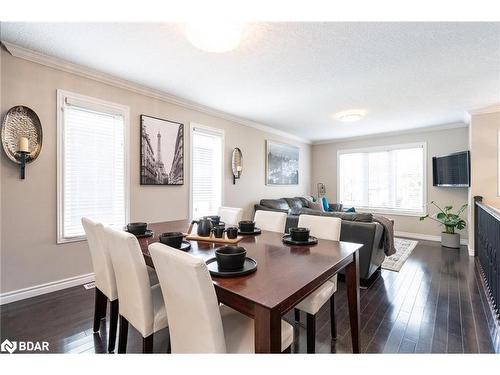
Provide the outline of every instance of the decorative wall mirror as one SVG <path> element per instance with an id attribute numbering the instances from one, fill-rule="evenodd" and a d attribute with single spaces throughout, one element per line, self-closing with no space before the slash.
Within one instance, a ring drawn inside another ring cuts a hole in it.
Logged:
<path id="1" fill-rule="evenodd" d="M 238 148 L 234 148 L 232 154 L 231 164 L 233 176 L 233 185 L 237 181 L 235 180 L 240 178 L 241 177 L 242 169 L 242 153 L 240 149 Z"/>

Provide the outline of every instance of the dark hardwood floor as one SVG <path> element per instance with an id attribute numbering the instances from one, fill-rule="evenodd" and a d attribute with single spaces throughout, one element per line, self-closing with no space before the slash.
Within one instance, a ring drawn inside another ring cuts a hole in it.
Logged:
<path id="1" fill-rule="evenodd" d="M 458 250 L 442 248 L 436 243 L 421 240 L 399 273 L 383 270 L 381 276 L 372 287 L 361 291 L 361 341 L 362 353 L 500 353 L 500 337 L 488 308 L 488 302 L 482 288 L 479 272 L 473 258 L 469 257 L 465 248 Z M 81 286 L 9 304 L 0 307 L 1 331 L 1 341 L 7 338 L 11 340 L 48 341 L 52 353 L 106 352 L 107 334 L 106 321 L 102 321 L 100 334 L 93 334 L 92 329 L 94 301 L 94 290 L 86 290 Z M 316 353 L 351 353 L 351 348 L 345 286 L 341 281 L 336 296 L 336 308 L 338 340 L 330 341 L 329 303 L 325 305 L 317 316 Z M 301 324 L 296 326 L 296 339 L 292 352 L 306 353 L 305 314 L 301 315 Z M 127 352 L 141 353 L 142 343 L 140 335 L 130 327 Z M 168 331 L 164 330 L 154 336 L 154 352 L 166 352 L 168 344 Z M 293 322 L 292 311 L 284 318 Z"/>

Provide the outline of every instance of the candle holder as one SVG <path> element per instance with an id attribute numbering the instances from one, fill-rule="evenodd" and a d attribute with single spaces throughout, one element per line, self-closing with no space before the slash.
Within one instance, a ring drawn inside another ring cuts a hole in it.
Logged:
<path id="1" fill-rule="evenodd" d="M 25 179 L 25 171 L 26 165 L 34 161 L 39 156 L 42 146 L 42 129 L 40 121 L 35 112 L 26 106 L 14 106 L 6 114 L 1 125 L 1 140 L 4 151 L 8 158 L 13 162 L 20 165 L 20 175 L 21 179 Z M 23 139 L 22 146 L 19 142 Z"/>
<path id="2" fill-rule="evenodd" d="M 30 153 L 29 151 L 18 151 L 17 150 L 16 155 L 19 159 L 20 163 L 20 179 L 25 179 L 25 169 L 27 157 Z"/>
<path id="3" fill-rule="evenodd" d="M 236 182 L 236 179 L 240 179 L 242 172 L 242 153 L 240 149 L 238 148 L 234 148 L 232 155 L 231 165 L 233 177 L 233 184 L 237 183 Z"/>

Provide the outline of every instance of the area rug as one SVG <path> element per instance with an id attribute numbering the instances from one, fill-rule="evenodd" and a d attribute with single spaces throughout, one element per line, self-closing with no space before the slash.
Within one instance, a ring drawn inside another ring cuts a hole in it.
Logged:
<path id="1" fill-rule="evenodd" d="M 384 269 L 399 272 L 402 267 L 407 259 L 418 243 L 418 241 L 414 240 L 399 238 L 394 238 L 394 242 L 396 253 L 391 256 L 385 258 L 385 259 L 381 266 Z"/>

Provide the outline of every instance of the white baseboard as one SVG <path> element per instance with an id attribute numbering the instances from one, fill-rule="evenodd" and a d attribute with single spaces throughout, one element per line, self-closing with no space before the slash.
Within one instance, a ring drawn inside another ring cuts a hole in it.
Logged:
<path id="1" fill-rule="evenodd" d="M 64 289 L 84 284 L 89 282 L 94 281 L 94 273 L 90 273 L 69 278 L 25 288 L 0 294 L 0 305 L 9 303 L 29 298 L 45 294 Z"/>
<path id="2" fill-rule="evenodd" d="M 471 256 L 475 256 L 475 252 L 473 248 L 472 248 L 469 243 L 467 246 L 469 255 Z"/>
<path id="3" fill-rule="evenodd" d="M 397 231 L 395 231 L 394 234 L 395 236 L 402 237 L 432 241 L 440 242 L 441 241 L 441 237 L 432 235 L 416 233 Z M 461 238 L 460 240 L 460 244 L 463 245 L 467 245 L 468 247 L 468 239 Z"/>

